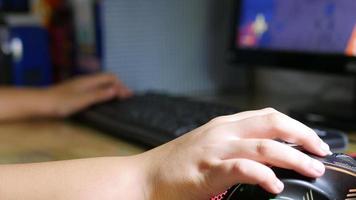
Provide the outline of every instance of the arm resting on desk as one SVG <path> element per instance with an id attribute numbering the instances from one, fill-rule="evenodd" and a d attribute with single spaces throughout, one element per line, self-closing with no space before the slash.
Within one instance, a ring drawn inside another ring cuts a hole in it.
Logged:
<path id="1" fill-rule="evenodd" d="M 36 164 L 0 166 L 0 198 L 16 200 L 20 199 L 35 200 L 47 199 L 68 200 L 112 200 L 116 199 L 149 200 L 204 200 L 227 189 L 237 183 L 258 184 L 268 191 L 274 193 L 280 193 L 283 189 L 283 184 L 268 166 L 275 166 L 290 169 L 309 177 L 318 177 L 323 175 L 325 168 L 323 164 L 288 145 L 272 140 L 276 138 L 295 143 L 316 155 L 325 156 L 331 153 L 328 146 L 317 135 L 313 130 L 290 118 L 272 109 L 246 112 L 217 118 L 175 140 L 137 156 L 117 158 L 101 158 Z"/>
<path id="2" fill-rule="evenodd" d="M 33 200 L 46 200 L 50 199 L 65 200 L 95 200 L 99 199 L 103 200 L 126 199 L 143 199 L 135 195 L 142 195 L 145 191 L 140 190 L 146 185 L 144 181 L 145 170 L 143 165 L 137 165 L 136 157 L 116 158 L 104 158 L 88 159 L 69 161 L 65 161 L 37 164 L 14 165 L 0 166 L 0 193 L 1 199 L 7 199 L 18 200 L 22 199 Z"/>
<path id="3" fill-rule="evenodd" d="M 16 120 L 29 119 L 33 117 L 48 117 L 54 115 L 52 106 L 49 101 L 47 97 L 45 89 L 15 88 L 0 88 L 0 121 L 11 121 Z"/>

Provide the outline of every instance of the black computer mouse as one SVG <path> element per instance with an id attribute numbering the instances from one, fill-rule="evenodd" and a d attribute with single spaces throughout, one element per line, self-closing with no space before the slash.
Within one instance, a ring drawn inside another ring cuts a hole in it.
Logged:
<path id="1" fill-rule="evenodd" d="M 232 187 L 222 199 L 225 200 L 300 200 L 356 200 L 356 163 L 355 159 L 344 154 L 335 154 L 322 158 L 317 158 L 325 164 L 326 168 L 325 174 L 321 178 L 314 179 L 303 176 L 293 171 L 277 168 L 273 169 L 276 174 L 282 181 L 285 185 L 284 191 L 280 194 L 276 195 L 267 192 L 258 186 L 242 184 Z"/>

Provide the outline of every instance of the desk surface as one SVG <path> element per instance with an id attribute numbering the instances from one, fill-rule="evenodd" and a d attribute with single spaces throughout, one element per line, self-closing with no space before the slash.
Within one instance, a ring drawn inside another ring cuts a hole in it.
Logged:
<path id="1" fill-rule="evenodd" d="M 66 121 L 36 121 L 34 122 L 21 122 L 6 124 L 0 124 L 0 163 L 17 163 L 36 162 L 71 159 L 107 156 L 126 156 L 140 153 L 146 150 L 146 149 L 136 144 L 129 143 L 129 142 L 108 136 L 90 128 Z M 348 152 L 356 152 L 356 133 L 350 136 L 350 144 Z"/>
<path id="2" fill-rule="evenodd" d="M 105 135 L 96 130 L 66 121 L 35 121 L 33 122 L 21 122 L 6 124 L 0 124 L 0 163 L 16 163 L 37 162 L 59 160 L 94 157 L 109 156 L 126 156 L 140 153 L 146 150 L 145 148 L 130 143 L 122 140 Z"/>

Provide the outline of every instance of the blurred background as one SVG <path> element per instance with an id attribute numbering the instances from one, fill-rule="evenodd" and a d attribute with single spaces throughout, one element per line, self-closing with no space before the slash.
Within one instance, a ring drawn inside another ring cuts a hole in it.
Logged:
<path id="1" fill-rule="evenodd" d="M 225 56 L 228 33 L 229 3 L 201 0 L 192 2 L 188 1 L 157 1 L 153 2 L 137 1 L 118 1 L 70 0 L 66 1 L 46 0 L 23 0 L 9 1 L 3 0 L 1 4 L 2 8 L 2 26 L 5 33 L 3 40 L 10 40 L 10 44 L 6 44 L 12 49 L 12 64 L 2 65 L 2 82 L 17 85 L 46 85 L 60 81 L 79 74 L 97 72 L 104 69 L 111 72 L 119 74 L 125 83 L 135 90 L 166 90 L 177 93 L 191 93 L 199 91 L 210 92 L 217 89 L 233 86 L 239 88 L 243 82 L 239 76 L 239 69 L 227 67 Z M 5 58 L 8 53 L 5 46 Z"/>
<path id="2" fill-rule="evenodd" d="M 181 94 L 196 94 L 210 96 L 223 93 L 225 94 L 240 95 L 238 99 L 249 97 L 261 93 L 266 101 L 257 105 L 253 104 L 253 99 L 248 100 L 251 107 L 275 106 L 286 111 L 284 104 L 267 100 L 277 95 L 280 98 L 295 99 L 286 96 L 299 96 L 301 101 L 306 99 L 319 100 L 333 100 L 352 101 L 354 84 L 353 76 L 345 76 L 338 73 L 328 73 L 328 70 L 308 71 L 285 67 L 273 68 L 260 67 L 268 65 L 261 62 L 252 66 L 251 62 L 234 62 L 235 52 L 231 50 L 236 18 L 236 0 L 215 1 L 211 0 L 181 1 L 170 0 L 166 1 L 160 0 L 148 2 L 141 0 L 130 1 L 122 0 L 14 0 L 1 0 L 1 38 L 2 50 L 1 55 L 0 78 L 1 84 L 44 86 L 64 80 L 75 75 L 96 72 L 103 70 L 117 74 L 131 88 L 136 91 L 158 90 Z"/>
<path id="3" fill-rule="evenodd" d="M 356 27 L 356 17 L 352 9 L 356 7 L 355 0 L 329 1 L 306 1 L 216 0 L 78 0 L 0 0 L 0 84 L 4 86 L 27 86 L 44 87 L 61 82 L 75 76 L 99 72 L 109 72 L 118 75 L 123 82 L 136 92 L 155 91 L 172 94 L 190 96 L 209 101 L 216 101 L 235 106 L 242 110 L 256 109 L 266 107 L 274 107 L 310 125 L 352 132 L 356 129 L 355 83 L 356 63 Z M 72 156 L 64 156 L 59 158 L 74 158 L 91 155 L 95 156 L 103 154 L 91 154 L 90 144 L 85 153 Z M 46 156 L 51 150 L 41 152 Z M 291 28 L 294 23 L 299 25 Z M 75 148 L 74 152 L 82 151 Z"/>

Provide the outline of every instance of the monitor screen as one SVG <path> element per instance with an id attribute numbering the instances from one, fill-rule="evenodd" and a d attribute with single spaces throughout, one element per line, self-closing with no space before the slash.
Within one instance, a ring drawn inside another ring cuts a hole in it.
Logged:
<path id="1" fill-rule="evenodd" d="M 235 37 L 235 48 L 239 49 L 252 50 L 275 51 L 326 54 L 340 55 L 350 57 L 356 57 L 356 0 L 240 0 L 237 24 L 237 31 Z"/>

